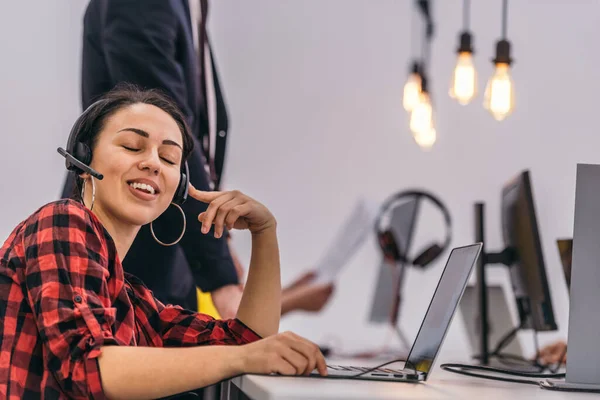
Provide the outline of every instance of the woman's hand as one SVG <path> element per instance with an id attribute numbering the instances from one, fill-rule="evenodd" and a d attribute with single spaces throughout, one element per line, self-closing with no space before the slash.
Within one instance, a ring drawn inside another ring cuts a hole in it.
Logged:
<path id="1" fill-rule="evenodd" d="M 207 210 L 199 215 L 198 219 L 202 224 L 202 232 L 207 234 L 213 224 L 215 225 L 214 236 L 219 239 L 222 235 L 225 227 L 230 230 L 235 229 L 243 230 L 248 229 L 251 233 L 256 234 L 260 233 L 276 226 L 276 220 L 269 210 L 262 204 L 246 195 L 236 190 L 223 192 L 208 192 L 197 190 L 190 183 L 189 195 L 195 199 L 205 203 L 209 204 Z"/>
<path id="2" fill-rule="evenodd" d="M 242 360 L 243 364 L 243 373 L 268 374 L 274 373 L 284 375 L 308 375 L 315 369 L 323 376 L 327 376 L 327 367 L 324 358 L 317 345 L 291 332 L 285 332 L 268 337 L 250 344 L 245 345 L 240 348 L 243 352 Z"/>

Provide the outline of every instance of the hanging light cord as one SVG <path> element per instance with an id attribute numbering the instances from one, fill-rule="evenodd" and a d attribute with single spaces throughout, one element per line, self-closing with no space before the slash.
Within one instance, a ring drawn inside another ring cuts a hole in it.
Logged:
<path id="1" fill-rule="evenodd" d="M 470 14 L 470 0 L 463 0 L 463 29 L 464 31 L 468 31 L 470 27 L 470 18 L 469 20 Z"/>
<path id="2" fill-rule="evenodd" d="M 502 17 L 502 39 L 506 41 L 507 31 L 507 14 L 508 4 L 508 0 L 503 0 Z"/>
<path id="3" fill-rule="evenodd" d="M 429 65 L 429 63 L 431 56 L 431 43 L 433 36 L 434 30 L 434 26 L 430 10 L 430 5 L 431 0 L 417 0 L 416 2 L 423 17 L 424 23 L 424 27 L 425 31 L 422 38 L 421 47 L 421 54 L 423 71 L 425 71 Z"/>
<path id="4" fill-rule="evenodd" d="M 410 54 L 412 58 L 412 60 L 416 60 L 417 56 L 416 53 L 416 49 L 415 40 L 418 35 L 415 34 L 416 23 L 415 19 L 416 20 L 415 16 L 416 12 L 415 7 L 411 7 L 410 29 Z"/>

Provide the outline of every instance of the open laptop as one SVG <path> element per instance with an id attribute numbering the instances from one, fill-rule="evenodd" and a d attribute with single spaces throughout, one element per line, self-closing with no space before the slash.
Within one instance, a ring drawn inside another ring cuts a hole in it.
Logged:
<path id="1" fill-rule="evenodd" d="M 474 265 L 479 256 L 482 244 L 478 243 L 467 246 L 454 248 L 451 252 L 420 328 L 408 356 L 403 369 L 380 368 L 367 372 L 373 368 L 365 367 L 334 365 L 328 365 L 328 377 L 322 377 L 314 371 L 310 377 L 329 378 L 348 378 L 368 380 L 412 382 L 426 381 L 441 347 Z"/>

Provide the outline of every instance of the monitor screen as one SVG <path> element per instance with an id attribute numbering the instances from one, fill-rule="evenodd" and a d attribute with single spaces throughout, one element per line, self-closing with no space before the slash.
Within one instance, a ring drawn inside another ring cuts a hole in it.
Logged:
<path id="1" fill-rule="evenodd" d="M 571 276 L 572 255 L 573 241 L 572 239 L 557 239 L 557 244 L 559 251 L 561 261 L 566 282 L 568 288 L 570 288 Z"/>
<path id="2" fill-rule="evenodd" d="M 502 203 L 501 208 L 503 237 L 506 248 L 511 249 L 515 259 L 509 268 L 511 281 L 515 296 L 520 320 L 520 327 L 544 331 L 557 329 L 550 296 L 536 215 L 529 173 L 528 171 L 524 171 L 504 186 L 502 194 Z"/>
<path id="3" fill-rule="evenodd" d="M 379 267 L 378 276 L 369 317 L 369 321 L 376 323 L 387 322 L 393 322 L 398 318 L 399 303 L 398 310 L 394 310 L 394 306 L 397 299 L 398 291 L 402 289 L 398 287 L 399 275 L 405 273 L 394 265 L 390 265 L 386 260 L 382 260 Z M 389 220 L 389 229 L 392 231 L 398 252 L 406 258 L 409 252 L 414 230 L 415 221 L 418 210 L 418 199 L 414 197 L 393 207 L 390 213 Z M 396 315 L 392 314 L 396 311 Z"/>
<path id="4" fill-rule="evenodd" d="M 458 304 L 466 286 L 471 272 L 481 250 L 481 243 L 453 249 L 449 257 L 420 328 L 410 352 L 406 367 L 426 373 L 430 371 L 441 346 Z"/>

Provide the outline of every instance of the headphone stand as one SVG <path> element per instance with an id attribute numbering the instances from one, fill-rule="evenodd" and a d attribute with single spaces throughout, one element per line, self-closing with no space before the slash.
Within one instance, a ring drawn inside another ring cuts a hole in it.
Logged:
<path id="1" fill-rule="evenodd" d="M 480 337 L 480 351 L 479 353 L 481 365 L 489 365 L 490 352 L 489 349 L 488 298 L 487 293 L 488 292 L 486 275 L 486 267 L 492 265 L 502 265 L 510 267 L 515 260 L 515 253 L 513 249 L 508 247 L 497 253 L 489 253 L 485 251 L 484 231 L 485 225 L 484 203 L 478 202 L 474 206 L 475 216 L 475 242 L 482 242 L 482 249 L 476 265 L 476 269 L 477 273 L 476 277 L 477 287 L 478 318 Z"/>

